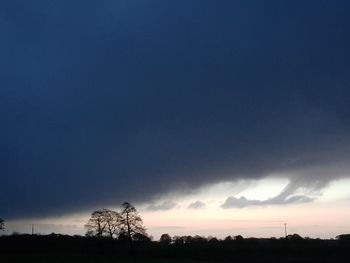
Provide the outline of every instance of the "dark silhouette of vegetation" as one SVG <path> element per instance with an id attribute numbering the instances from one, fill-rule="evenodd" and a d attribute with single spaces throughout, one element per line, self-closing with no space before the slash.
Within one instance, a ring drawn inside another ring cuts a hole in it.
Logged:
<path id="1" fill-rule="evenodd" d="M 287 235 L 286 239 L 287 238 L 289 240 L 298 241 L 302 241 L 303 239 L 300 235 L 295 233 L 296 234 Z"/>
<path id="2" fill-rule="evenodd" d="M 86 235 L 89 236 L 95 236 L 101 238 L 105 232 L 105 225 L 103 216 L 102 211 L 94 211 L 91 215 L 91 217 L 88 222 L 85 226 L 87 228 L 87 232 Z"/>
<path id="3" fill-rule="evenodd" d="M 4 220 L 0 218 L 0 230 L 4 230 L 5 228 L 5 221 Z"/>
<path id="4" fill-rule="evenodd" d="M 243 242 L 244 238 L 240 235 L 236 235 L 238 236 L 234 236 L 234 240 L 238 242 Z"/>
<path id="5" fill-rule="evenodd" d="M 224 242 L 232 242 L 233 240 L 232 236 L 228 236 L 224 238 Z"/>
<path id="6" fill-rule="evenodd" d="M 121 219 L 127 231 L 127 232 L 129 239 L 133 239 L 134 234 L 146 234 L 146 230 L 144 226 L 143 227 L 143 222 L 136 209 L 134 206 L 127 202 L 124 202 L 122 205 Z"/>
<path id="7" fill-rule="evenodd" d="M 324 240 L 320 239 L 304 238 L 297 234 L 292 234 L 282 238 L 245 238 L 240 235 L 230 235 L 221 240 L 213 236 L 205 237 L 198 235 L 171 236 L 166 233 L 161 235 L 159 241 L 152 241 L 142 224 L 142 220 L 134 206 L 125 201 L 120 212 L 104 209 L 94 211 L 86 225 L 87 231 L 86 236 L 72 236 L 56 234 L 44 235 L 13 234 L 0 236 L 0 262 L 59 262 L 52 260 L 61 257 L 60 262 L 133 262 L 137 261 L 144 262 L 172 262 L 176 261 L 187 262 L 255 262 L 347 262 L 348 252 L 350 248 L 350 234 L 339 235 L 334 239 Z M 0 220 L 1 229 L 4 229 L 4 220 Z M 36 259 L 39 254 L 42 258 Z M 32 257 L 33 261 L 27 259 Z"/>
<path id="8" fill-rule="evenodd" d="M 336 239 L 350 242 L 350 234 L 342 234 L 337 236 L 336 235 Z"/>
<path id="9" fill-rule="evenodd" d="M 131 251 L 133 248 L 133 241 L 136 237 L 140 237 L 140 235 L 145 236 L 147 236 L 146 231 L 146 230 L 143 226 L 143 222 L 136 209 L 134 206 L 127 202 L 122 203 L 121 220 L 123 226 L 123 230 L 126 231 L 127 237 Z"/>
<path id="10" fill-rule="evenodd" d="M 164 244 L 170 244 L 172 241 L 172 239 L 170 235 L 166 233 L 167 234 L 162 234 L 159 241 Z"/>
<path id="11" fill-rule="evenodd" d="M 85 226 L 87 230 L 86 236 L 95 236 L 101 238 L 104 236 L 108 236 L 112 239 L 118 236 L 122 230 L 121 226 L 122 226 L 121 216 L 118 212 L 107 209 L 101 209 L 103 210 L 94 211 L 91 215 L 91 217 L 88 222 Z"/>
<path id="12" fill-rule="evenodd" d="M 85 226 L 87 230 L 86 235 L 88 237 L 96 237 L 100 239 L 107 237 L 111 239 L 117 239 L 121 241 L 128 241 L 130 251 L 134 250 L 133 249 L 133 241 L 144 242 L 148 242 L 151 240 L 148 236 L 145 228 L 143 225 L 142 220 L 134 206 L 127 202 L 123 202 L 121 209 L 122 208 L 120 212 L 115 211 L 107 209 L 97 210 L 92 213 L 90 218 Z"/>
<path id="13" fill-rule="evenodd" d="M 128 240 L 117 238 L 112 239 L 105 235 L 101 238 L 96 236 L 88 237 L 53 234 L 49 235 L 19 235 L 0 236 L 0 262 L 32 262 L 25 260 L 3 260 L 3 257 L 12 258 L 20 257 L 26 259 L 39 254 L 43 257 L 51 258 L 65 257 L 59 262 L 80 262 L 79 258 L 95 258 L 94 262 L 138 262 L 172 262 L 176 260 L 184 262 L 248 262 L 347 262 L 348 252 L 350 248 L 350 235 L 341 235 L 334 239 L 323 240 L 319 239 L 303 238 L 296 234 L 291 235 L 292 238 L 236 238 L 232 237 L 221 240 L 214 237 L 190 236 L 182 236 L 172 237 L 165 233 L 159 241 L 152 241 L 148 238 L 144 239 L 135 234 L 133 238 L 135 253 L 130 257 Z M 110 258 L 110 261 L 105 261 L 104 258 Z M 53 262 L 46 259 L 45 262 Z M 36 262 L 44 262 L 39 260 Z"/>
<path id="14" fill-rule="evenodd" d="M 141 242 L 148 242 L 152 241 L 152 238 L 145 234 L 137 233 L 135 233 L 132 238 L 134 240 L 132 241 Z"/>

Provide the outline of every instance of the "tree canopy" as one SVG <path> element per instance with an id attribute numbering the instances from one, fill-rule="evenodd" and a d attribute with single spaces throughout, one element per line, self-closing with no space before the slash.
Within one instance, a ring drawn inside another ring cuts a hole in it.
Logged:
<path id="1" fill-rule="evenodd" d="M 98 210 L 93 212 L 88 222 L 85 226 L 87 228 L 87 232 L 86 235 L 89 236 L 93 236 L 100 237 L 107 236 L 111 238 L 113 238 L 118 237 L 118 236 L 121 231 L 121 220 L 120 215 L 118 212 L 107 209 L 101 209 L 103 210 Z"/>
<path id="2" fill-rule="evenodd" d="M 162 234 L 160 238 L 160 242 L 166 244 L 170 244 L 172 241 L 172 239 L 170 235 L 166 233 Z"/>
<path id="3" fill-rule="evenodd" d="M 129 240 L 132 240 L 135 235 L 146 235 L 146 230 L 144 226 L 143 227 L 143 222 L 136 209 L 134 206 L 127 202 L 123 202 L 122 207 L 121 218 L 123 226 L 126 231 Z"/>

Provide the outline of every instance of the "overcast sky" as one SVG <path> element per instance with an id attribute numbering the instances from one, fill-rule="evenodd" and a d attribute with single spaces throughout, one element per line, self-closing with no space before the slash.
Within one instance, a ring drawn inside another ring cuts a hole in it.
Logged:
<path id="1" fill-rule="evenodd" d="M 237 183 L 277 175 L 289 180 L 279 193 L 262 200 L 231 194 L 218 206 L 223 210 L 251 206 L 314 202 L 316 192 L 323 189 L 336 179 L 350 177 L 350 1 L 212 1 L 206 0 L 176 1 L 154 0 L 86 1 L 1 1 L 0 11 L 0 216 L 9 219 L 18 219 L 75 213 L 100 207 L 117 206 L 124 200 L 148 205 L 148 210 L 165 210 L 176 208 L 176 200 L 155 203 L 159 196 L 175 192 L 185 195 L 203 187 L 225 182 Z M 202 199 L 186 204 L 189 209 L 203 209 L 207 205 Z"/>

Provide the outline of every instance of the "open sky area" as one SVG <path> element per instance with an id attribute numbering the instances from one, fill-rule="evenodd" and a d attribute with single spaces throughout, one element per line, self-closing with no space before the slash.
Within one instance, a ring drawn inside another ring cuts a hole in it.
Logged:
<path id="1" fill-rule="evenodd" d="M 218 236 L 237 235 L 261 237 L 284 236 L 284 223 L 289 233 L 297 233 L 303 236 L 327 238 L 350 232 L 350 2 L 345 0 L 329 1 L 314 0 L 304 1 L 159 0 L 51 1 L 29 1 L 10 0 L 0 3 L 0 217 L 6 220 L 5 235 L 13 232 L 30 233 L 34 223 L 36 233 L 85 234 L 84 226 L 93 210 L 103 208 L 119 209 L 121 202 L 130 201 L 139 210 L 149 234 L 159 239 L 160 234 Z"/>

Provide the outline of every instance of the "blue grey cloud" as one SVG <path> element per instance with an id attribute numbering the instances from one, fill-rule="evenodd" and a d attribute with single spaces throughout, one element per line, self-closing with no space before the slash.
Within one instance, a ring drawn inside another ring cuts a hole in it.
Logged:
<path id="1" fill-rule="evenodd" d="M 191 209 L 198 209 L 203 208 L 207 205 L 203 202 L 199 201 L 196 201 L 188 205 L 188 208 Z"/>
<path id="2" fill-rule="evenodd" d="M 150 211 L 161 211 L 170 210 L 176 207 L 177 205 L 177 204 L 171 201 L 164 201 L 160 203 L 153 203 L 149 205 L 148 205 L 146 209 Z"/>

